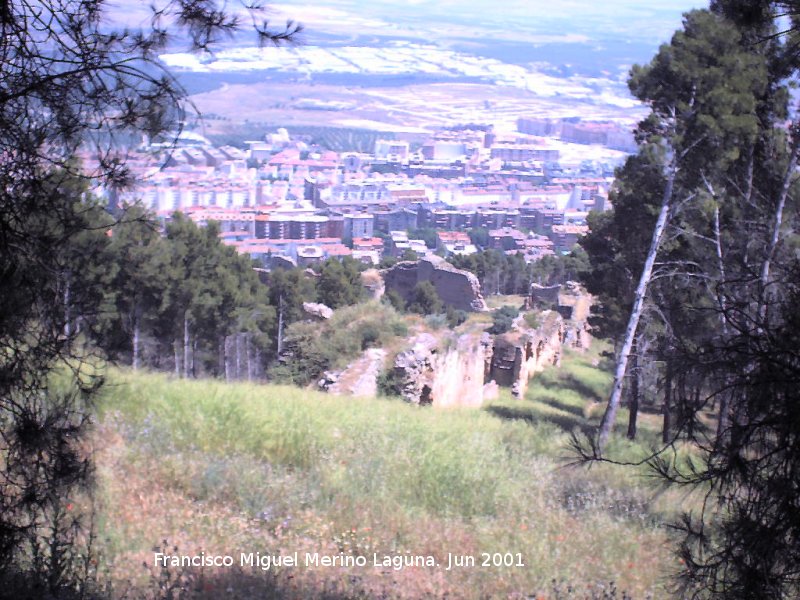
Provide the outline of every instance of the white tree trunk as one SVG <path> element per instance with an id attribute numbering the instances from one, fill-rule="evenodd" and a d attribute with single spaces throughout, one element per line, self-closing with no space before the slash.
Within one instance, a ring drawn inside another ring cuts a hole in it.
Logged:
<path id="1" fill-rule="evenodd" d="M 230 365 L 229 354 L 228 350 L 229 342 L 229 336 L 224 336 L 222 343 L 223 365 L 226 382 L 231 380 Z"/>
<path id="2" fill-rule="evenodd" d="M 241 378 L 241 350 L 240 352 L 241 344 L 241 334 L 237 333 L 235 337 L 235 360 L 236 368 L 235 377 L 237 380 Z"/>
<path id="3" fill-rule="evenodd" d="M 135 372 L 140 366 L 140 320 L 137 314 L 134 314 L 133 334 L 132 341 L 132 366 Z"/>
<path id="4" fill-rule="evenodd" d="M 789 163 L 785 174 L 781 191 L 776 207 L 773 222 L 772 234 L 768 245 L 767 252 L 762 267 L 760 276 L 761 308 L 762 316 L 768 302 L 767 291 L 771 266 L 771 262 L 780 238 L 780 231 L 782 224 L 782 218 L 788 196 L 795 174 L 798 158 L 800 151 L 800 142 L 794 142 L 792 151 Z"/>
<path id="5" fill-rule="evenodd" d="M 247 380 L 251 382 L 253 374 L 252 367 L 252 348 L 251 346 L 250 333 L 245 334 L 246 350 L 247 372 Z"/>
<path id="6" fill-rule="evenodd" d="M 279 299 L 279 307 L 277 341 L 277 354 L 279 357 L 282 351 L 283 343 L 284 314 L 284 302 L 282 294 Z"/>
<path id="7" fill-rule="evenodd" d="M 185 377 L 188 377 L 191 372 L 191 348 L 190 341 L 189 322 L 188 311 L 184 313 L 184 334 L 183 338 L 184 354 L 184 362 L 183 373 Z"/>
<path id="8" fill-rule="evenodd" d="M 651 279 L 655 260 L 668 220 L 671 205 L 676 168 L 674 161 L 671 166 L 662 199 L 661 209 L 653 231 L 651 243 L 635 293 L 633 306 L 626 330 L 623 343 L 617 361 L 613 385 L 606 410 L 601 421 L 597 446 L 599 453 L 603 451 L 614 425 L 621 397 L 624 379 L 630 355 L 643 309 L 648 286 Z"/>
<path id="9" fill-rule="evenodd" d="M 719 279 L 723 286 L 726 280 L 724 259 L 721 241 L 721 235 L 719 205 L 715 206 L 714 223 L 715 246 L 718 263 Z M 729 398 L 730 390 L 725 390 L 720 397 L 716 437 L 720 440 L 728 428 Z M 718 301 L 721 311 L 720 316 L 723 334 L 727 338 L 728 332 L 727 298 L 723 288 L 718 287 Z M 748 189 L 752 189 L 752 161 L 749 166 L 750 170 L 749 176 L 750 180 Z"/>
<path id="10" fill-rule="evenodd" d="M 179 352 L 180 345 L 178 341 L 179 340 L 175 340 L 173 344 L 174 354 L 174 361 L 175 373 L 176 377 L 181 378 L 181 367 L 180 350 Z"/>
<path id="11" fill-rule="evenodd" d="M 64 299 L 64 334 L 66 338 L 70 337 L 72 333 L 70 308 L 71 302 L 71 293 L 70 278 L 68 274 L 65 276 Z"/>

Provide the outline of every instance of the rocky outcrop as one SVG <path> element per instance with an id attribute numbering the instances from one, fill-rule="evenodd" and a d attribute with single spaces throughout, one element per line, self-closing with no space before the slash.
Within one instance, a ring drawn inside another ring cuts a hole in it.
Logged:
<path id="1" fill-rule="evenodd" d="M 485 333 L 421 333 L 408 340 L 406 349 L 398 353 L 388 370 L 387 383 L 408 402 L 439 407 L 465 406 L 478 408 L 486 401 L 498 397 L 499 387 L 509 387 L 514 396 L 523 398 L 529 382 L 536 374 L 551 365 L 559 365 L 564 347 L 587 348 L 590 341 L 587 323 L 591 298 L 577 284 L 559 290 L 557 308 L 538 313 L 538 327 L 528 327 L 522 315 L 515 321 L 511 331 L 495 336 Z M 384 350 L 368 350 L 342 373 L 328 374 L 319 385 L 332 393 L 373 396 L 377 394 L 377 380 L 386 358 Z M 399 263 L 412 266 L 416 278 L 420 269 L 416 263 Z M 398 272 L 407 275 L 411 270 L 402 269 Z"/>
<path id="2" fill-rule="evenodd" d="M 465 334 L 458 336 L 452 334 L 440 340 L 430 334 L 424 333 L 413 338 L 411 348 L 398 354 L 394 363 L 393 378 L 402 397 L 410 403 L 440 407 L 466 406 L 479 408 L 484 400 L 484 385 L 491 360 L 492 340 L 488 334 Z"/>
<path id="3" fill-rule="evenodd" d="M 324 304 L 318 303 L 304 302 L 302 306 L 305 313 L 311 318 L 319 320 L 327 320 L 331 318 L 333 314 L 333 310 Z"/>
<path id="4" fill-rule="evenodd" d="M 386 291 L 395 290 L 407 303 L 411 300 L 415 286 L 419 283 L 425 281 L 431 282 L 444 303 L 457 309 L 468 311 L 484 311 L 488 309 L 481 293 L 479 281 L 474 274 L 457 269 L 442 259 L 434 256 L 424 258 L 415 262 L 404 261 L 383 272 Z"/>
<path id="5" fill-rule="evenodd" d="M 497 399 L 499 396 L 499 387 L 496 381 L 492 380 L 485 384 L 484 383 L 483 392 L 483 401 L 489 401 Z"/>
<path id="6" fill-rule="evenodd" d="M 394 364 L 393 371 L 396 389 L 406 401 L 416 404 L 432 404 L 433 374 L 434 357 L 437 352 L 438 340 L 431 334 L 424 333 L 412 338 L 410 348 L 397 354 Z"/>
<path id="7" fill-rule="evenodd" d="M 361 273 L 361 278 L 362 284 L 367 291 L 370 298 L 376 300 L 380 300 L 385 292 L 385 285 L 380 273 L 377 269 L 372 268 L 366 270 Z"/>

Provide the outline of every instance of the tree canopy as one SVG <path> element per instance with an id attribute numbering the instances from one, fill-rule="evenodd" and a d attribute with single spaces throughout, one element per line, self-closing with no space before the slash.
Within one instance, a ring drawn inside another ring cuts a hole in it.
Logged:
<path id="1" fill-rule="evenodd" d="M 291 40 L 301 30 L 295 23 L 273 32 L 257 15 L 264 13 L 244 2 L 237 8 L 214 0 L 164 0 L 150 4 L 147 25 L 140 29 L 113 26 L 105 0 L 17 0 L 0 3 L 0 222 L 0 456 L 0 581 L 39 582 L 54 597 L 87 581 L 76 579 L 80 565 L 88 565 L 85 522 L 65 512 L 68 493 L 90 493 L 91 459 L 81 460 L 78 452 L 91 422 L 91 397 L 99 382 L 87 379 L 84 361 L 95 350 L 85 342 L 87 335 L 116 345 L 146 329 L 169 326 L 158 312 L 153 289 L 160 271 L 135 270 L 136 265 L 147 265 L 159 242 L 145 230 L 128 230 L 115 241 L 106 234 L 127 217 L 107 215 L 92 198 L 93 187 L 120 188 L 132 183 L 126 161 L 127 149 L 145 136 L 169 136 L 185 124 L 188 103 L 183 89 L 157 58 L 177 37 L 187 41 L 192 49 L 207 49 L 239 28 L 250 27 L 261 42 L 279 43 Z M 218 323 L 220 314 L 230 308 L 231 302 L 209 303 L 201 292 L 186 300 L 192 318 Z M 56 392 L 50 383 L 55 368 L 73 368 L 72 392 Z M 102 262 L 113 252 L 123 252 L 125 260 Z M 139 360 L 140 343 L 131 343 L 134 360 Z M 103 291 L 116 288 L 117 297 Z"/>
<path id="2" fill-rule="evenodd" d="M 703 509 L 674 524 L 684 535 L 680 546 L 682 597 L 743 598 L 791 598 L 800 593 L 797 485 L 788 481 L 800 468 L 800 430 L 796 416 L 800 363 L 788 347 L 798 334 L 795 304 L 798 298 L 797 219 L 797 158 L 796 121 L 788 127 L 788 77 L 800 64 L 792 56 L 793 35 L 778 36 L 774 10 L 789 3 L 747 3 L 735 1 L 714 3 L 713 10 L 687 13 L 683 27 L 649 64 L 631 69 L 630 90 L 653 109 L 637 130 L 641 150 L 619 170 L 612 196 L 613 212 L 590 218 L 591 232 L 582 242 L 592 267 L 584 273 L 585 284 L 603 304 L 596 319 L 603 333 L 626 341 L 618 353 L 617 383 L 637 387 L 637 378 L 626 375 L 624 353 L 661 371 L 664 421 L 663 446 L 644 459 L 664 481 L 703 491 Z M 602 434 L 611 435 L 614 426 L 613 411 L 599 438 L 574 446 L 586 459 L 615 461 L 604 452 Z M 693 458 L 681 457 L 677 445 L 687 443 Z"/>

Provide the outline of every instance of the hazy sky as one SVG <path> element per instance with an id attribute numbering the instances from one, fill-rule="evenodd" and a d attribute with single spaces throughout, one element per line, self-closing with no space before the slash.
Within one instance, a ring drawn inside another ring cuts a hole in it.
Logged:
<path id="1" fill-rule="evenodd" d="M 292 17 L 307 24 L 310 29 L 322 31 L 336 29 L 347 21 L 390 25 L 418 23 L 421 29 L 430 29 L 438 24 L 451 23 L 464 26 L 521 28 L 538 33 L 546 33 L 559 36 L 574 33 L 587 34 L 591 37 L 604 37 L 610 34 L 638 40 L 649 39 L 655 42 L 666 41 L 674 30 L 680 26 L 682 13 L 692 9 L 706 7 L 707 3 L 696 0 L 505 0 L 501 2 L 494 0 L 398 0 L 302 0 L 295 2 L 275 2 L 267 4 L 281 18 Z"/>
<path id="2" fill-rule="evenodd" d="M 491 29 L 493 39 L 500 33 L 508 34 L 498 36 L 537 43 L 540 36 L 559 38 L 569 36 L 578 39 L 632 41 L 650 43 L 654 47 L 670 38 L 673 31 L 681 26 L 681 14 L 694 8 L 704 8 L 709 3 L 696 0 L 502 0 L 360 0 L 266 0 L 266 17 L 276 25 L 290 19 L 303 23 L 313 41 L 315 34 L 356 34 L 417 36 L 422 38 L 457 37 L 474 37 Z M 108 0 L 112 9 L 111 20 L 137 25 L 147 25 L 149 3 L 139 0 Z M 239 5 L 235 2 L 227 2 L 229 10 Z"/>

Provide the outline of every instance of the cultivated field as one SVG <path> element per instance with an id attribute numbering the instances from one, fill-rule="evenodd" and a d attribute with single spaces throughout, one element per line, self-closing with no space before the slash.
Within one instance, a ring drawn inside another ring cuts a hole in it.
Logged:
<path id="1" fill-rule="evenodd" d="M 298 80 L 286 83 L 273 81 L 221 84 L 220 88 L 191 96 L 197 108 L 206 118 L 205 126 L 209 133 L 223 133 L 226 127 L 242 124 L 244 114 L 249 122 L 272 123 L 276 126 L 311 125 L 361 128 L 390 132 L 407 131 L 411 132 L 430 131 L 438 127 L 462 123 L 493 123 L 498 131 L 514 132 L 518 117 L 538 117 L 555 118 L 579 116 L 585 120 L 610 119 L 632 124 L 641 117 L 641 110 L 617 107 L 561 97 L 542 97 L 532 91 L 506 86 L 476 83 L 430 83 L 383 87 L 373 85 L 369 87 L 315 84 Z M 322 110 L 313 106 L 337 106 L 338 110 Z"/>

